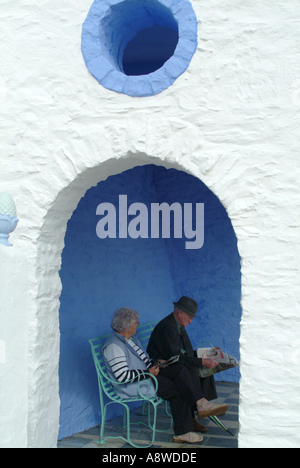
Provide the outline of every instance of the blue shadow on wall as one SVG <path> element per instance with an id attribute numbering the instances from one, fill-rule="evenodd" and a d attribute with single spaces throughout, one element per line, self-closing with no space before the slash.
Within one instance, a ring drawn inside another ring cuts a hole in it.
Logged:
<path id="1" fill-rule="evenodd" d="M 62 266 L 60 274 L 63 287 L 61 297 L 60 320 L 61 343 L 59 372 L 61 409 L 59 439 L 100 424 L 97 378 L 88 342 L 89 338 L 109 333 L 111 317 L 114 310 L 123 306 L 127 306 L 139 310 L 141 323 L 160 319 L 172 312 L 174 301 L 185 295 L 192 297 L 199 303 L 198 317 L 187 329 L 194 345 L 203 340 L 208 340 L 239 359 L 239 342 L 241 311 L 241 285 L 240 258 L 237 247 L 237 240 L 230 220 L 225 209 L 218 199 L 199 179 L 180 171 L 147 164 L 111 177 L 88 190 L 81 200 L 68 223 L 62 259 Z M 185 250 L 185 238 L 155 239 L 150 238 L 126 239 L 115 238 L 100 239 L 96 234 L 96 227 L 100 217 L 96 215 L 97 206 L 104 202 L 119 206 L 119 195 L 128 195 L 128 205 L 137 202 L 145 204 L 150 214 L 151 203 L 194 203 L 204 203 L 205 220 L 204 227 L 205 236 L 203 248 L 196 250 Z M 239 378 L 238 368 L 216 376 L 218 380 L 237 382 Z M 108 419 L 118 416 L 119 408 L 112 406 Z"/>

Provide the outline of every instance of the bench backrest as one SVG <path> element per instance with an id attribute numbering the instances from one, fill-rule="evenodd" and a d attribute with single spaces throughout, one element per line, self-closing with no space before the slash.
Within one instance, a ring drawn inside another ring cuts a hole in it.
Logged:
<path id="1" fill-rule="evenodd" d="M 158 321 L 155 321 L 151 322 L 141 325 L 137 328 L 137 332 L 138 338 L 143 348 L 146 350 L 152 332 L 155 327 L 158 323 Z"/>
<path id="2" fill-rule="evenodd" d="M 105 393 L 107 396 L 111 397 L 114 392 L 114 388 L 112 383 L 108 375 L 105 363 L 103 358 L 102 349 L 106 341 L 110 334 L 88 340 L 91 346 L 92 354 L 97 373 L 99 386 Z"/>

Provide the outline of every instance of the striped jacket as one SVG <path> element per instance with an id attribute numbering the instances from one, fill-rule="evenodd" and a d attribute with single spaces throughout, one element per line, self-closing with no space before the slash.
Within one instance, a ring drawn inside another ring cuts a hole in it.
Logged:
<path id="1" fill-rule="evenodd" d="M 106 342 L 102 350 L 105 363 L 109 373 L 110 378 L 116 382 L 115 389 L 116 393 L 123 398 L 139 397 L 138 387 L 145 396 L 155 396 L 155 391 L 154 386 L 151 380 L 149 380 L 149 374 L 145 374 L 149 368 L 153 366 L 153 362 L 149 358 L 148 354 L 143 350 L 141 345 L 138 340 L 137 336 L 133 336 L 130 340 L 126 340 L 125 337 L 113 331 L 111 335 Z M 129 380 L 132 380 L 129 384 L 123 383 Z M 118 381 L 121 385 L 117 384 Z"/>

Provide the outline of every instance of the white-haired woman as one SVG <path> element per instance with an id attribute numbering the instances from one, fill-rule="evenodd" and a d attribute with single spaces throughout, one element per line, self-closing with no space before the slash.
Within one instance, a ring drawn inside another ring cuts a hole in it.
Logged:
<path id="1" fill-rule="evenodd" d="M 139 315 L 137 311 L 125 307 L 115 311 L 111 324 L 113 331 L 103 348 L 103 352 L 109 373 L 113 380 L 122 383 L 132 379 L 131 383 L 122 385 L 115 385 L 115 391 L 124 398 L 138 396 L 138 389 L 148 395 L 155 395 L 155 389 L 151 379 L 151 375 L 156 376 L 158 383 L 157 395 L 170 402 L 170 406 L 174 422 L 174 430 L 175 434 L 173 441 L 177 443 L 202 443 L 203 437 L 194 431 L 194 425 L 191 408 L 195 406 L 199 407 L 203 404 L 204 398 L 202 393 L 195 385 L 189 373 L 184 366 L 179 363 L 168 367 L 168 376 L 159 376 L 159 368 L 156 362 L 151 361 L 148 355 L 141 345 L 136 335 L 136 330 L 139 324 Z"/>
<path id="2" fill-rule="evenodd" d="M 153 396 L 156 392 L 152 382 L 145 382 L 145 385 L 139 383 L 144 380 L 149 380 L 149 374 L 157 376 L 159 371 L 157 364 L 149 359 L 148 355 L 142 348 L 136 335 L 136 330 L 139 324 L 138 320 L 139 316 L 138 311 L 125 307 L 115 311 L 113 317 L 111 324 L 113 332 L 103 347 L 103 352 L 110 375 L 121 383 L 130 380 L 132 383 L 121 385 L 116 385 L 115 391 L 124 398 L 126 398 L 138 396 L 138 386 L 143 394 Z"/>

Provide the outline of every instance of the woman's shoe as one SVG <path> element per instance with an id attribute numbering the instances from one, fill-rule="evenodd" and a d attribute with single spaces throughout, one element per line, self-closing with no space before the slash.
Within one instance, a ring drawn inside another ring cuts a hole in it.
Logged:
<path id="1" fill-rule="evenodd" d="M 183 444 L 183 443 L 194 444 L 200 443 L 203 441 L 203 437 L 193 432 L 189 432 L 189 433 L 183 435 L 175 436 L 173 438 L 173 442 Z"/>
<path id="2" fill-rule="evenodd" d="M 198 407 L 198 418 L 201 419 L 206 418 L 210 416 L 220 416 L 226 413 L 229 409 L 227 405 L 224 405 L 212 404 L 210 408 L 205 405 L 200 407 Z"/>

